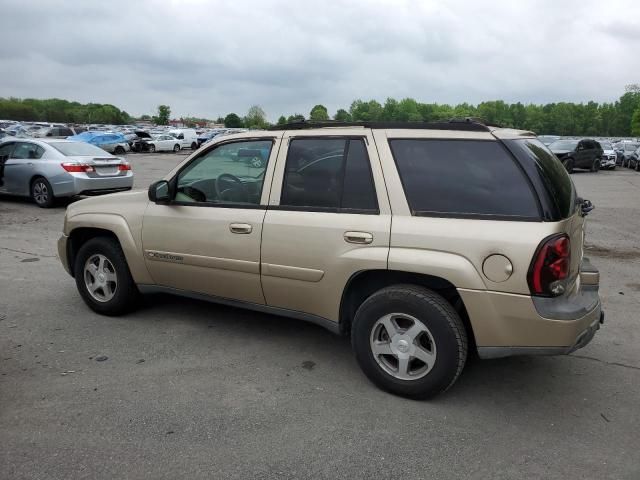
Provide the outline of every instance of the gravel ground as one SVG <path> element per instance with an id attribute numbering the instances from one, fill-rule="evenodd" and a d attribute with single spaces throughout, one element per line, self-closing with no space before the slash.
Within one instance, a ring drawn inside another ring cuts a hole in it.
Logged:
<path id="1" fill-rule="evenodd" d="M 55 244 L 61 229 L 65 206 L 45 211 L 26 201 L 0 197 L 0 479 L 145 478 L 160 479 L 339 478 L 449 478 L 640 479 L 640 336 L 638 326 L 640 295 L 640 175 L 629 170 L 578 174 L 572 175 L 581 195 L 593 201 L 597 209 L 589 216 L 587 240 L 589 256 L 601 272 L 601 291 L 607 322 L 589 346 L 567 357 L 513 358 L 469 363 L 453 390 L 429 402 L 412 401 L 385 394 L 370 384 L 358 369 L 347 340 L 333 336 L 322 328 L 288 319 L 168 296 L 150 296 L 138 311 L 120 319 L 97 316 L 84 305 L 57 258 Z M 136 188 L 144 188 L 170 170 L 184 155 L 130 155 L 136 176 Z"/>

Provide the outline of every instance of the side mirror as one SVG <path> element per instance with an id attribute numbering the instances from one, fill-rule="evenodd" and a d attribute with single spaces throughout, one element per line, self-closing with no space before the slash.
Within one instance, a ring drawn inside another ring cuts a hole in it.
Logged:
<path id="1" fill-rule="evenodd" d="M 149 200 L 155 203 L 160 204 L 164 204 L 169 203 L 171 199 L 170 192 L 170 188 L 169 183 L 165 180 L 160 180 L 151 184 L 148 191 L 148 196 Z"/>

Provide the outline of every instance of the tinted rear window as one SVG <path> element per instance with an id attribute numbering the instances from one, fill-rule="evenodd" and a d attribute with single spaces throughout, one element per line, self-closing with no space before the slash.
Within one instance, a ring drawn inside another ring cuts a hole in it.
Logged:
<path id="1" fill-rule="evenodd" d="M 396 139 L 389 142 L 403 185 L 409 205 L 414 215 L 459 216 L 485 216 L 539 220 L 540 216 L 537 202 L 531 187 L 523 173 L 502 145 L 494 141 L 460 140 L 414 140 Z"/>
<path id="2" fill-rule="evenodd" d="M 558 158 L 543 143 L 536 139 L 521 139 L 508 142 L 511 148 L 521 161 L 526 161 L 522 156 L 524 155 L 534 164 L 550 200 L 556 208 L 560 218 L 551 218 L 553 219 L 567 218 L 573 214 L 575 202 L 575 190 L 570 177 L 566 170 Z"/>

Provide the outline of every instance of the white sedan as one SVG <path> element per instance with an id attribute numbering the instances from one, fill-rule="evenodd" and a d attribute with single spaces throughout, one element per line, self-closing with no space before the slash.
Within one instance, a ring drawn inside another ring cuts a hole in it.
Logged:
<path id="1" fill-rule="evenodd" d="M 180 141 L 171 135 L 166 134 L 162 134 L 157 136 L 150 140 L 146 140 L 147 147 L 149 152 L 172 151 L 177 153 L 180 149 Z"/>

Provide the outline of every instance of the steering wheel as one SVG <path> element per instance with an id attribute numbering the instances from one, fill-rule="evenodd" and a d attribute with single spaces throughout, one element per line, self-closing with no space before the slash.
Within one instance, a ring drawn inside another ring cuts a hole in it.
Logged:
<path id="1" fill-rule="evenodd" d="M 244 197 L 244 202 L 249 202 L 249 193 L 244 183 L 237 177 L 233 175 L 227 173 L 223 173 L 216 178 L 215 183 L 215 187 L 216 195 L 218 200 L 223 200 L 223 196 L 230 191 L 234 191 L 241 192 Z M 231 188 L 223 188 L 224 182 L 232 184 Z"/>

